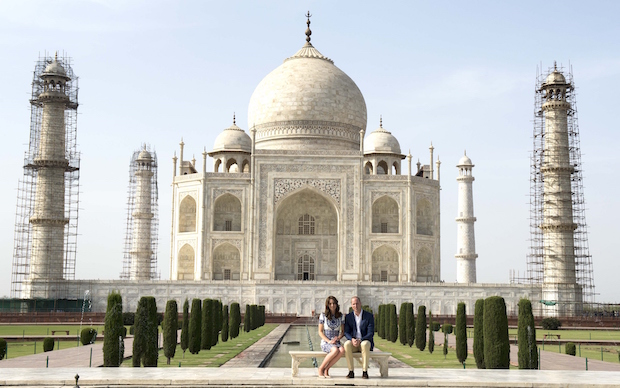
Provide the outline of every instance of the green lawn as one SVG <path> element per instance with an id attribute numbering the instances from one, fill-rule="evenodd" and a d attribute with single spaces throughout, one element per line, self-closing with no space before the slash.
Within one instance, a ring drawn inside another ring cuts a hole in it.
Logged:
<path id="1" fill-rule="evenodd" d="M 68 330 L 70 336 L 75 336 L 79 334 L 80 329 L 80 325 L 52 325 L 0 325 L 0 338 L 11 335 L 40 336 L 51 336 L 53 331 L 57 330 L 59 331 L 63 330 L 64 331 Z M 87 324 L 83 324 L 81 329 L 90 327 L 95 328 L 100 334 L 102 331 L 104 326 L 92 326 Z M 65 333 L 56 333 L 56 335 L 65 335 Z"/>
<path id="2" fill-rule="evenodd" d="M 580 345 L 576 343 L 576 356 L 589 359 L 603 361 L 618 363 L 619 362 L 618 355 L 620 351 L 620 346 Z M 552 352 L 565 354 L 565 345 L 563 344 L 559 345 L 545 344 L 544 349 L 542 345 L 538 345 L 538 349 Z"/>
<path id="3" fill-rule="evenodd" d="M 448 353 L 444 358 L 442 345 L 436 346 L 432 354 L 428 351 L 428 347 L 422 352 L 414 346 L 411 347 L 402 345 L 399 341 L 393 343 L 383 339 L 375 335 L 375 346 L 382 351 L 392 353 L 393 357 L 415 368 L 464 368 L 457 359 L 455 349 L 449 348 Z M 465 363 L 468 368 L 476 368 L 475 363 L 473 360 L 473 355 L 469 355 Z"/>
<path id="4" fill-rule="evenodd" d="M 248 333 L 241 331 L 238 337 L 232 340 L 229 338 L 227 342 L 219 341 L 217 345 L 209 350 L 202 350 L 197 354 L 192 354 L 187 350 L 184 356 L 180 346 L 178 344 L 175 356 L 171 361 L 170 365 L 167 365 L 167 360 L 162 350 L 159 351 L 158 367 L 198 367 L 218 367 L 222 365 L 262 338 L 278 326 L 278 324 L 266 324 Z M 131 359 L 123 361 L 122 367 L 132 367 Z"/>
<path id="5" fill-rule="evenodd" d="M 545 335 L 550 335 L 554 336 L 560 335 L 562 341 L 565 340 L 614 340 L 620 342 L 620 330 L 548 330 L 538 329 L 536 332 L 536 336 L 538 340 L 542 340 Z M 517 336 L 517 329 L 509 329 L 509 336 Z"/>

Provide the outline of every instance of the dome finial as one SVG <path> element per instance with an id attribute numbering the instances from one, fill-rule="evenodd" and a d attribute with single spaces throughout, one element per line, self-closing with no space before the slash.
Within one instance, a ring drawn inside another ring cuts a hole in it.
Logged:
<path id="1" fill-rule="evenodd" d="M 306 37 L 306 42 L 309 43 L 310 43 L 311 37 L 310 39 L 311 33 L 310 26 L 311 22 L 310 21 L 310 17 L 312 16 L 308 11 L 306 15 L 305 15 L 307 18 L 307 26 L 308 26 L 305 33 Z"/>
<path id="2" fill-rule="evenodd" d="M 554 71 L 557 71 L 557 63 L 558 62 L 554 61 Z"/>
<path id="3" fill-rule="evenodd" d="M 55 55 L 55 56 L 54 60 L 57 61 L 57 56 L 58 52 L 56 50 Z"/>
<path id="4" fill-rule="evenodd" d="M 380 115 L 380 128 L 384 128 L 382 126 L 382 115 Z"/>
<path id="5" fill-rule="evenodd" d="M 233 125 L 236 125 L 236 115 L 234 111 L 233 114 Z"/>

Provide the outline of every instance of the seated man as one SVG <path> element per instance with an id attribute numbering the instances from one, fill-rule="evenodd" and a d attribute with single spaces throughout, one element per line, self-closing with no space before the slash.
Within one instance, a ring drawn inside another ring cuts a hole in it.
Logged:
<path id="1" fill-rule="evenodd" d="M 346 359 L 349 371 L 347 378 L 354 378 L 354 367 L 353 352 L 362 352 L 362 378 L 368 379 L 369 352 L 373 350 L 374 346 L 373 335 L 374 337 L 374 319 L 373 314 L 362 310 L 362 305 L 359 297 L 354 296 L 351 301 L 353 311 L 345 316 L 344 335 L 347 339 L 344 345 Z"/>

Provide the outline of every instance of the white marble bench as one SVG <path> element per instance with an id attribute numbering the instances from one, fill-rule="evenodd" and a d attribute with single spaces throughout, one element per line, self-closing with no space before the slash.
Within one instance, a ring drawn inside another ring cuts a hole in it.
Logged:
<path id="1" fill-rule="evenodd" d="M 292 370 L 292 377 L 296 377 L 298 375 L 300 362 L 304 359 L 313 358 L 318 358 L 323 359 L 327 354 L 321 351 L 288 351 L 292 358 L 292 362 L 291 366 Z M 371 351 L 369 357 L 371 360 L 375 360 L 380 366 L 380 373 L 382 377 L 388 377 L 388 360 L 392 353 Z M 361 364 L 362 353 L 358 352 L 353 353 L 353 357 Z"/>

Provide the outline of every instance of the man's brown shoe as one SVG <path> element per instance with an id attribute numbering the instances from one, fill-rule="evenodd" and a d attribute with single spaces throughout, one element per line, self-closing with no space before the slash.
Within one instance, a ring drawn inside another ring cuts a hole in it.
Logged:
<path id="1" fill-rule="evenodd" d="M 368 379 L 369 377 L 367 371 L 363 371 L 362 378 L 364 379 Z"/>
<path id="2" fill-rule="evenodd" d="M 354 373 L 353 371 L 349 371 L 348 376 L 347 374 L 346 378 L 354 378 Z"/>

